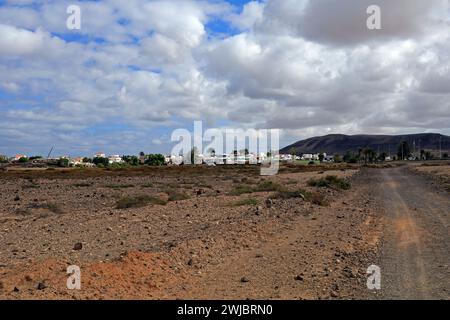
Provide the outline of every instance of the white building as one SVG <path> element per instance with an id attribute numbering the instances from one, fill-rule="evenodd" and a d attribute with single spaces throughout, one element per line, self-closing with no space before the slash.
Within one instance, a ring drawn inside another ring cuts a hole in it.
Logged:
<path id="1" fill-rule="evenodd" d="M 110 164 L 118 163 L 122 163 L 124 162 L 122 158 L 118 155 L 112 155 L 108 157 L 108 158 Z"/>
<path id="2" fill-rule="evenodd" d="M 81 157 L 74 157 L 76 158 L 71 158 L 69 164 L 69 165 L 73 166 L 77 166 L 85 164 L 83 162 L 83 158 Z"/>

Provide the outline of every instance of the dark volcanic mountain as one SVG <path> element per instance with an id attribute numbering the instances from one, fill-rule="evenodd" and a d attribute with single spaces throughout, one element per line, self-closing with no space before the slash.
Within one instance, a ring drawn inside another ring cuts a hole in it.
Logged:
<path id="1" fill-rule="evenodd" d="M 348 151 L 356 152 L 361 148 L 370 148 L 376 151 L 396 154 L 399 145 L 401 141 L 407 141 L 413 153 L 414 149 L 418 153 L 422 149 L 436 153 L 442 148 L 442 153 L 447 153 L 450 149 L 450 137 L 444 135 L 432 133 L 424 133 L 422 134 L 392 135 L 351 135 L 333 134 L 319 137 L 315 137 L 299 141 L 280 150 L 280 153 L 290 153 L 294 149 L 296 154 L 311 153 L 341 154 L 342 155 Z"/>

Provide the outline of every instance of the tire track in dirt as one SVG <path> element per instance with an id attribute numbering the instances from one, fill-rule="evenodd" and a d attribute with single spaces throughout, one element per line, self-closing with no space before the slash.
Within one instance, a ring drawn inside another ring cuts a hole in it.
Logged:
<path id="1" fill-rule="evenodd" d="M 385 209 L 387 221 L 380 254 L 380 260 L 382 276 L 382 297 L 386 299 L 446 299 L 450 298 L 449 257 L 449 236 L 448 227 L 450 202 L 448 196 L 440 194 L 430 188 L 428 182 L 424 179 L 414 175 L 405 168 L 395 168 L 378 171 L 375 194 Z"/>

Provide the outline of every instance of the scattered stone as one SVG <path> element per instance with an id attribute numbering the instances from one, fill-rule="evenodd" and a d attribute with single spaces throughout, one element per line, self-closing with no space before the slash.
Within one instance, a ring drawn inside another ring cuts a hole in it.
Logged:
<path id="1" fill-rule="evenodd" d="M 249 282 L 250 280 L 246 277 L 245 276 L 241 278 L 240 281 L 240 282 L 245 283 Z"/>
<path id="2" fill-rule="evenodd" d="M 108 227 L 107 226 L 106 231 L 112 231 L 114 230 L 110 227 Z"/>
<path id="3" fill-rule="evenodd" d="M 20 290 L 16 287 L 14 287 L 13 291 L 15 292 L 19 292 Z"/>
<path id="4" fill-rule="evenodd" d="M 38 290 L 43 290 L 47 288 L 47 285 L 45 283 L 41 282 L 40 282 L 37 287 Z"/>
<path id="5" fill-rule="evenodd" d="M 298 275 L 294 277 L 294 280 L 299 281 L 303 281 L 304 279 L 304 277 L 300 275 Z"/>
<path id="6" fill-rule="evenodd" d="M 337 292 L 333 291 L 331 291 L 330 296 L 334 298 L 337 298 L 339 296 Z"/>
<path id="7" fill-rule="evenodd" d="M 24 277 L 27 282 L 31 282 L 32 280 L 31 276 L 27 275 Z"/>
<path id="8" fill-rule="evenodd" d="M 17 195 L 14 199 L 14 201 L 20 201 L 20 197 Z"/>
<path id="9" fill-rule="evenodd" d="M 271 208 L 273 204 L 273 200 L 271 199 L 266 199 L 265 203 L 267 208 Z"/>
<path id="10" fill-rule="evenodd" d="M 78 251 L 82 249 L 82 244 L 83 243 L 79 242 L 75 244 L 73 250 Z"/>

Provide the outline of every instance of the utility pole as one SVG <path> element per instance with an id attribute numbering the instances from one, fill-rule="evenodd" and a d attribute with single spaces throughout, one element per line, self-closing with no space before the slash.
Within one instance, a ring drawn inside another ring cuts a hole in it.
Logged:
<path id="1" fill-rule="evenodd" d="M 440 145 L 440 158 L 442 161 L 442 147 L 441 143 L 442 139 L 442 136 L 440 136 L 439 147 Z"/>
<path id="2" fill-rule="evenodd" d="M 420 147 L 420 138 L 419 141 L 419 150 L 420 160 L 422 160 L 422 149 Z"/>

